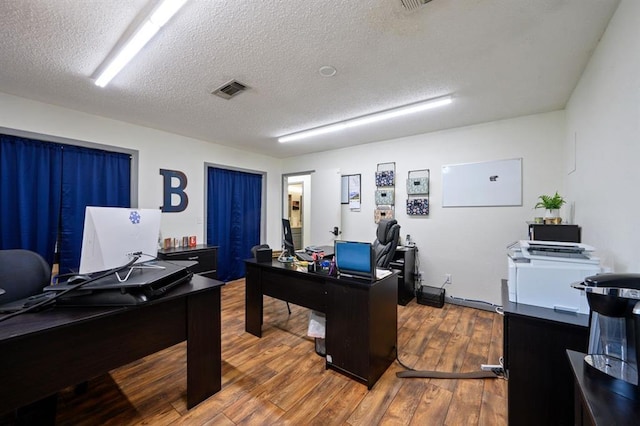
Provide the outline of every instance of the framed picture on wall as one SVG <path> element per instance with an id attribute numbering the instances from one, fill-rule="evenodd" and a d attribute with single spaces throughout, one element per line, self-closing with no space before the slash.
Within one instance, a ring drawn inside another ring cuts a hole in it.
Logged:
<path id="1" fill-rule="evenodd" d="M 349 177 L 348 175 L 342 175 L 341 178 L 341 204 L 348 204 L 349 202 L 349 193 L 348 189 Z"/>
<path id="2" fill-rule="evenodd" d="M 353 175 L 345 175 L 341 176 L 341 204 L 348 204 L 351 210 L 359 210 L 361 205 L 360 203 L 361 191 L 361 174 L 355 174 Z"/>
<path id="3" fill-rule="evenodd" d="M 348 184 L 349 196 L 349 208 L 352 210 L 359 210 L 361 206 L 361 177 L 360 173 L 355 175 L 348 175 L 349 180 Z"/>

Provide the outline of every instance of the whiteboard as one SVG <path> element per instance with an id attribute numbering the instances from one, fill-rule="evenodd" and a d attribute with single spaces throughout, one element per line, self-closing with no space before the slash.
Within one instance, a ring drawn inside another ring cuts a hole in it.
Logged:
<path id="1" fill-rule="evenodd" d="M 442 181 L 443 207 L 501 206 L 522 206 L 522 158 L 475 163 L 446 165 L 442 166 Z"/>

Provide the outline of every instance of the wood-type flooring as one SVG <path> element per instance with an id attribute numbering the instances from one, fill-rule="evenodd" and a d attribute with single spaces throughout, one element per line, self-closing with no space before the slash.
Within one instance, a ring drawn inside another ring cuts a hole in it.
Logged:
<path id="1" fill-rule="evenodd" d="M 507 382 L 502 379 L 404 379 L 396 377 L 396 373 L 405 369 L 395 361 L 370 391 L 363 385 L 325 367 L 324 359 L 316 354 L 314 342 L 307 334 L 309 310 L 292 304 L 290 316 L 283 301 L 265 297 L 263 335 L 261 339 L 244 332 L 244 280 L 228 283 L 222 290 L 222 390 L 190 410 L 186 410 L 186 343 L 179 344 L 90 380 L 87 392 L 77 395 L 71 387 L 60 392 L 56 424 L 61 425 L 385 425 L 505 425 L 507 421 Z M 460 372 L 480 370 L 480 364 L 497 364 L 502 354 L 502 316 L 496 313 L 447 304 L 441 309 L 417 304 L 415 299 L 406 306 L 398 306 L 398 343 L 400 361 L 414 369 Z"/>

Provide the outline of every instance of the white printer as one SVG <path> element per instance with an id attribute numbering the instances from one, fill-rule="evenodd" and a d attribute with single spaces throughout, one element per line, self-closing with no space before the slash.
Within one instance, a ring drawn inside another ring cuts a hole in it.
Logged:
<path id="1" fill-rule="evenodd" d="M 591 256 L 594 248 L 584 244 L 564 242 L 542 241 L 518 241 L 508 247 L 508 279 L 509 301 L 559 310 L 585 314 L 589 314 L 589 306 L 584 292 L 571 287 L 572 283 L 581 281 L 586 277 L 602 272 L 599 258 Z"/>

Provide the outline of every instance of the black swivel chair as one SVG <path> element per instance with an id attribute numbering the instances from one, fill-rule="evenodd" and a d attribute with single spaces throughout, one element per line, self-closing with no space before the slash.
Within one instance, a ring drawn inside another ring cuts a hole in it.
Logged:
<path id="1" fill-rule="evenodd" d="M 0 250 L 0 287 L 6 292 L 0 295 L 0 304 L 3 304 L 22 299 L 41 293 L 43 288 L 50 284 L 51 276 L 51 269 L 45 260 L 37 253 L 32 251 L 20 249 L 11 249 L 7 250 Z"/>
<path id="2" fill-rule="evenodd" d="M 261 244 L 259 245 L 254 246 L 251 248 L 251 252 L 253 259 L 256 259 L 257 257 L 257 250 L 260 249 L 269 249 L 270 247 L 269 245 L 265 244 Z M 287 307 L 289 315 L 291 314 L 291 310 L 290 307 L 289 302 L 286 302 Z"/>
<path id="3" fill-rule="evenodd" d="M 51 269 L 45 260 L 36 252 L 20 249 L 0 250 L 0 286 L 5 292 L 0 295 L 0 305 L 23 299 L 41 293 L 44 287 L 50 284 L 51 274 Z M 14 410 L 12 424 L 55 424 L 55 409 L 57 401 L 57 394 L 50 396 L 21 408 Z"/>
<path id="4" fill-rule="evenodd" d="M 379 222 L 376 235 L 377 237 L 373 244 L 375 254 L 376 266 L 380 268 L 388 268 L 391 261 L 395 254 L 399 239 L 400 231 L 400 226 L 395 219 L 384 219 Z"/>

